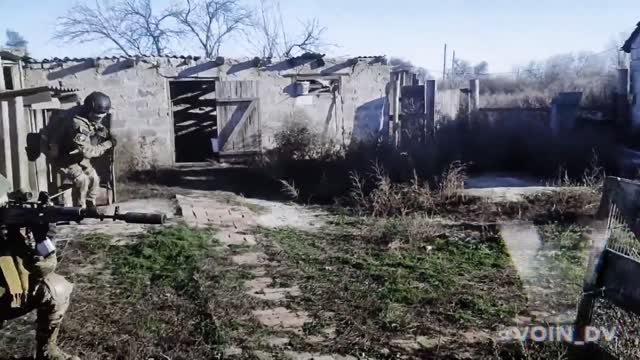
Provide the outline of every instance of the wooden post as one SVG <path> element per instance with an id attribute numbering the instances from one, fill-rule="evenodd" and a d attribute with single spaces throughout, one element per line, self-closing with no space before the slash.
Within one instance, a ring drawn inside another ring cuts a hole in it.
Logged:
<path id="1" fill-rule="evenodd" d="M 9 109 L 7 101 L 0 101 L 0 173 L 10 181 L 12 181 L 13 175 L 11 165 L 11 158 L 9 154 L 11 154 L 11 149 L 9 119 Z M 0 91 L 6 90 L 2 59 L 0 57 Z"/>
<path id="2" fill-rule="evenodd" d="M 25 111 L 22 97 L 17 97 L 9 101 L 10 115 L 11 158 L 13 173 L 13 185 L 14 189 L 23 188 L 21 189 L 30 190 L 28 165 L 29 164 L 26 152 L 26 137 L 28 128 L 25 118 Z"/>
<path id="3" fill-rule="evenodd" d="M 37 191 L 48 191 L 48 173 L 46 157 L 42 155 L 35 161 L 35 175 Z M 44 110 L 33 110 L 34 118 L 34 126 L 31 131 L 37 133 L 44 127 Z"/>
<path id="4" fill-rule="evenodd" d="M 394 119 L 393 124 L 394 122 L 394 144 L 397 148 L 400 144 L 400 131 L 401 133 L 399 116 L 400 114 L 400 96 L 401 86 L 400 77 L 398 77 L 394 84 L 394 113 L 393 115 Z"/>
<path id="5" fill-rule="evenodd" d="M 469 81 L 470 95 L 471 102 L 470 107 L 470 111 L 477 111 L 479 108 L 479 79 L 474 79 Z"/>
<path id="6" fill-rule="evenodd" d="M 444 49 L 444 53 L 443 70 L 443 74 L 442 78 L 443 84 L 446 78 L 446 69 L 447 51 L 447 45 L 445 42 Z"/>
<path id="7" fill-rule="evenodd" d="M 427 80 L 425 86 L 425 105 L 426 109 L 425 124 L 425 142 L 428 137 L 434 135 L 435 131 L 435 113 L 436 91 L 437 88 L 435 80 Z"/>
<path id="8" fill-rule="evenodd" d="M 629 70 L 625 68 L 618 69 L 618 79 L 616 89 L 616 122 L 619 129 L 624 131 L 624 130 L 628 129 L 631 124 L 630 119 L 630 107 L 628 95 L 629 95 Z"/>

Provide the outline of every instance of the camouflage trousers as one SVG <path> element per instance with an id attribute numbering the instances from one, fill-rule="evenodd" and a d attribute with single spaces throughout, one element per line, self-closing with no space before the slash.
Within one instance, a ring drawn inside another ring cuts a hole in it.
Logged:
<path id="1" fill-rule="evenodd" d="M 25 315 L 35 310 L 37 315 L 36 326 L 36 359 L 68 359 L 72 358 L 59 350 L 57 346 L 57 339 L 61 324 L 69 306 L 70 302 L 70 296 L 73 290 L 73 285 L 63 277 L 55 273 L 50 273 L 39 279 L 34 279 L 30 281 L 30 290 L 26 302 L 18 308 L 12 308 L 10 305 L 11 301 L 5 298 L 0 301 L 0 329 L 6 320 L 11 320 Z"/>
<path id="2" fill-rule="evenodd" d="M 51 273 L 40 279 L 30 279 L 30 290 L 26 302 L 18 308 L 11 308 L 10 299 L 0 299 L 0 321 L 11 320 L 25 315 L 37 309 L 38 325 L 38 329 L 43 326 L 56 326 L 60 324 L 68 308 L 70 301 L 70 296 L 73 290 L 73 285 L 59 274 Z"/>
<path id="3" fill-rule="evenodd" d="M 66 181 L 71 183 L 72 189 L 71 194 L 65 194 L 64 199 L 64 205 L 67 206 L 86 207 L 88 205 L 95 206 L 97 197 L 99 192 L 100 179 L 95 169 L 89 165 L 82 166 L 77 164 L 75 164 L 60 170 Z"/>

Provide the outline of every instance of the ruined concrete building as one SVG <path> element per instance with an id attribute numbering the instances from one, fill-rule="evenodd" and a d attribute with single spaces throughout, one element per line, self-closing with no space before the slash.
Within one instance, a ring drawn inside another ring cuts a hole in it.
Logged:
<path id="1" fill-rule="evenodd" d="M 630 91 L 633 98 L 631 105 L 631 119 L 634 129 L 640 129 L 640 100 L 638 99 L 640 96 L 640 21 L 635 29 L 623 45 L 622 50 L 630 54 Z"/>
<path id="2" fill-rule="evenodd" d="M 232 60 L 220 58 L 214 60 L 195 57 L 130 57 L 66 59 L 27 61 L 22 65 L 23 87 L 28 88 L 46 86 L 78 89 L 79 101 L 94 90 L 102 91 L 111 97 L 113 105 L 112 129 L 119 141 L 121 158 L 131 160 L 130 166 L 140 168 L 207 161 L 213 157 L 230 158 L 258 153 L 274 147 L 274 135 L 296 121 L 304 124 L 314 133 L 325 140 L 347 145 L 354 141 L 376 138 L 385 125 L 384 111 L 386 86 L 390 78 L 390 70 L 384 57 L 360 57 L 349 59 L 327 59 L 318 54 L 306 54 L 296 58 L 273 63 L 260 59 Z"/>

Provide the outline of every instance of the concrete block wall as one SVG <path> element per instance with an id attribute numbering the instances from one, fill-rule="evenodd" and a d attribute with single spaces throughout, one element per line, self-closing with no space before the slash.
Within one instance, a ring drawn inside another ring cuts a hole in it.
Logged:
<path id="1" fill-rule="evenodd" d="M 55 63 L 29 63 L 24 72 L 26 86 L 39 86 L 46 85 L 78 88 L 81 98 L 96 90 L 104 92 L 112 98 L 114 119 L 113 124 L 114 133 L 125 149 L 126 166 L 141 168 L 172 165 L 174 160 L 173 124 L 168 86 L 170 80 L 191 79 L 213 79 L 222 81 L 245 80 L 258 80 L 263 149 L 274 147 L 274 135 L 293 121 L 302 121 L 319 136 L 348 144 L 353 140 L 366 140 L 384 125 L 384 107 L 385 89 L 390 77 L 390 68 L 385 64 L 365 58 L 356 61 L 347 59 L 326 59 L 322 67 L 313 61 L 293 65 L 285 61 L 257 68 L 250 59 L 228 60 L 221 64 L 206 60 L 197 61 L 177 58 L 144 58 L 137 61 L 123 59 L 88 59 Z M 294 96 L 294 79 L 296 75 L 314 75 L 341 76 L 341 89 L 337 95 L 325 94 Z"/>

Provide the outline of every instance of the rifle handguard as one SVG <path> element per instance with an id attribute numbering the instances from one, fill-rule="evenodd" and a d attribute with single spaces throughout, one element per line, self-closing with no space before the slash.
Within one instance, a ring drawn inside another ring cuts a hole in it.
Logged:
<path id="1" fill-rule="evenodd" d="M 122 220 L 128 223 L 143 224 L 164 224 L 166 219 L 166 214 L 154 214 L 134 212 L 128 212 L 118 216 L 118 219 Z"/>

